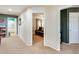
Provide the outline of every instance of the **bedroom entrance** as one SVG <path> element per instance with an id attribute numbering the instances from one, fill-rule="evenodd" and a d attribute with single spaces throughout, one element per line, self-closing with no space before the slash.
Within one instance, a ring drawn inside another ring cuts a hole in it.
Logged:
<path id="1" fill-rule="evenodd" d="M 33 13 L 32 16 L 32 42 L 33 46 L 35 44 L 43 44 L 44 36 L 44 13 Z"/>

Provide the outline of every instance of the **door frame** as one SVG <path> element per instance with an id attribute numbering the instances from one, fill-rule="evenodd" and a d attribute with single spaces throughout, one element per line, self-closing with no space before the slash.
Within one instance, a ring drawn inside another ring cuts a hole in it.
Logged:
<path id="1" fill-rule="evenodd" d="M 35 13 L 32 13 L 32 46 L 33 44 L 33 14 Z M 40 13 L 44 14 L 44 25 L 43 26 L 45 27 L 45 21 L 46 16 L 44 12 L 38 13 L 38 12 L 35 14 L 42 14 Z M 43 44 L 44 46 L 45 34 L 45 28 L 43 29 L 44 30 L 44 34 L 42 35 L 44 35 L 43 40 Z"/>

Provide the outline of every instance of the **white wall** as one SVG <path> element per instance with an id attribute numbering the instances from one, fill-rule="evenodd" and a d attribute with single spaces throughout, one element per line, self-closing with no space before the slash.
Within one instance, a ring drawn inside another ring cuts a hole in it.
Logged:
<path id="1" fill-rule="evenodd" d="M 46 8 L 49 9 L 45 12 L 48 14 L 46 14 L 45 27 L 45 36 L 44 45 L 46 45 L 57 50 L 60 50 L 60 10 L 66 8 L 71 7 L 69 6 L 54 6 Z"/>
<path id="2" fill-rule="evenodd" d="M 47 6 L 49 7 L 32 7 L 30 10 L 29 8 L 25 11 L 26 12 L 19 17 L 23 16 L 22 17 L 24 22 L 23 23 L 22 22 L 23 26 L 19 26 L 19 31 L 18 29 L 19 33 L 19 36 L 22 37 L 23 40 L 26 44 L 31 46 L 32 44 L 32 13 L 43 13 L 47 16 L 44 17 L 46 17 L 44 23 L 45 28 L 44 26 L 44 33 L 45 31 L 44 36 L 44 45 L 47 46 L 48 46 L 57 50 L 60 50 L 60 9 L 66 8 L 71 6 L 49 6 L 51 7 Z"/>
<path id="3" fill-rule="evenodd" d="M 21 26 L 18 26 L 18 36 L 24 41 L 26 45 L 31 46 L 32 44 L 32 13 L 44 13 L 44 11 L 45 13 L 44 8 L 38 7 L 40 8 L 36 7 L 33 7 L 35 8 L 27 8 L 27 10 L 20 15 L 20 16 L 18 17 L 22 19 L 22 23 Z"/>
<path id="4" fill-rule="evenodd" d="M 57 50 L 60 50 L 60 39 L 58 29 L 58 21 L 57 16 L 58 18 L 57 14 L 58 16 L 57 12 L 59 11 L 55 10 L 54 10 L 50 8 L 47 8 L 50 10 L 47 10 L 46 18 L 45 23 L 45 28 L 44 26 L 45 30 L 45 36 L 44 45 L 48 46 Z"/>
<path id="5" fill-rule="evenodd" d="M 24 41 L 26 45 L 31 46 L 32 44 L 32 12 L 30 8 L 28 9 L 24 12 L 24 13 L 19 16 L 19 18 L 23 19 L 22 20 L 22 22 L 21 26 L 17 27 L 19 28 L 18 31 L 18 36 Z"/>
<path id="6" fill-rule="evenodd" d="M 18 19 L 18 21 L 19 21 L 19 18 L 21 18 L 21 25 L 18 24 L 18 35 L 22 40 L 23 36 L 23 31 L 22 27 L 23 29 L 23 24 L 22 24 L 24 20 L 23 19 L 23 14 L 21 14 Z M 18 22 L 18 23 L 19 23 L 19 22 Z"/>

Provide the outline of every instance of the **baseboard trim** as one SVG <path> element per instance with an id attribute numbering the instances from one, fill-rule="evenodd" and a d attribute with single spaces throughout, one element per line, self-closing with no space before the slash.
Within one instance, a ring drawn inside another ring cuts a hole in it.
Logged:
<path id="1" fill-rule="evenodd" d="M 43 45 L 47 47 L 48 47 L 58 52 L 60 52 L 60 49 L 57 49 L 50 46 L 46 44 Z"/>

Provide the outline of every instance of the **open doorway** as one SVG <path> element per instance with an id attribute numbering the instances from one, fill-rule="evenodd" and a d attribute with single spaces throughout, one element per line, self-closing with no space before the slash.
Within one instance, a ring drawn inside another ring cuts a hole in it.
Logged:
<path id="1" fill-rule="evenodd" d="M 16 36 L 17 32 L 17 18 L 12 17 L 8 17 L 7 20 L 7 32 L 8 36 Z"/>
<path id="2" fill-rule="evenodd" d="M 65 9 L 61 10 L 61 23 L 60 28 L 61 26 L 61 42 L 67 43 L 71 44 L 69 43 L 79 43 L 79 11 L 77 11 L 79 8 L 67 8 L 69 9 Z M 72 11 L 72 12 L 71 13 L 71 11 Z"/>
<path id="3" fill-rule="evenodd" d="M 74 52 L 72 51 L 77 52 L 76 48 L 77 49 L 79 49 L 78 47 L 79 45 L 79 8 L 71 7 L 72 8 L 67 8 L 60 11 L 61 15 L 60 13 L 61 18 L 60 21 L 61 26 L 60 24 L 61 36 L 61 44 L 62 42 L 61 47 L 61 51 L 70 51 Z"/>
<path id="4" fill-rule="evenodd" d="M 32 43 L 33 45 L 38 43 L 43 44 L 44 38 L 44 21 L 45 17 L 44 19 L 44 13 L 33 13 L 32 16 Z"/>

